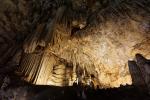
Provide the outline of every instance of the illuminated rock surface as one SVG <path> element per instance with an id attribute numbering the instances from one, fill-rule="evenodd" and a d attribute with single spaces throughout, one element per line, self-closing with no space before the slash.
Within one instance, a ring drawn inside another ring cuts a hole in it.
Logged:
<path id="1" fill-rule="evenodd" d="M 129 71 L 128 64 L 128 60 L 134 59 L 135 54 L 140 53 L 145 57 L 149 59 L 150 57 L 150 15 L 149 10 L 150 4 L 149 0 L 132 0 L 134 1 L 122 0 L 124 1 L 119 0 L 117 5 L 115 1 L 108 3 L 104 4 L 104 0 L 101 2 L 97 1 L 90 4 L 92 5 L 87 4 L 89 8 L 86 13 L 86 9 L 82 6 L 84 6 L 80 1 L 71 1 L 72 4 L 71 9 L 67 6 L 67 4 L 57 0 L 52 1 L 42 0 L 43 2 L 31 0 L 31 1 L 22 0 L 18 1 L 10 0 L 4 0 L 0 5 L 0 41 L 1 45 L 0 54 L 1 55 L 0 62 L 1 65 L 6 65 L 12 63 L 20 66 L 16 72 L 20 75 L 26 80 L 34 84 L 65 86 L 72 85 L 75 80 L 80 79 L 87 85 L 88 81 L 92 81 L 96 87 L 97 84 L 101 88 L 105 88 L 118 87 L 121 85 L 132 85 L 132 80 Z M 58 3 L 54 2 L 57 1 L 61 5 L 54 5 Z M 79 9 L 83 10 L 83 12 L 78 12 Z M 78 29 L 74 32 L 71 32 L 75 29 Z M 64 18 L 63 14 L 66 15 Z"/>
<path id="2" fill-rule="evenodd" d="M 84 69 L 90 74 L 94 74 L 99 81 L 102 87 L 117 87 L 121 84 L 123 85 L 127 84 L 131 84 L 132 82 L 129 71 L 128 70 L 128 63 L 127 65 L 128 60 L 133 59 L 134 59 L 134 55 L 137 53 L 141 53 L 142 54 L 146 57 L 150 57 L 150 34 L 146 32 L 147 33 L 142 33 L 142 27 L 140 27 L 140 23 L 130 20 L 125 20 L 120 22 L 120 20 L 118 21 L 112 21 L 108 22 L 102 26 L 97 27 L 95 28 L 87 29 L 87 30 L 80 33 L 82 37 L 76 37 L 72 39 L 63 42 L 63 41 L 58 44 L 54 45 L 54 49 L 50 47 L 52 53 L 68 61 L 69 62 L 73 62 L 74 66 L 74 68 L 77 64 Z"/>

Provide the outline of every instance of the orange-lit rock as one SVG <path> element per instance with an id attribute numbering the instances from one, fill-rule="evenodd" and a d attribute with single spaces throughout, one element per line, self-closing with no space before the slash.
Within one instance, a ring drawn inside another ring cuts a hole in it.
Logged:
<path id="1" fill-rule="evenodd" d="M 20 64 L 17 73 L 21 74 L 23 79 L 34 84 L 50 85 L 63 86 L 68 85 L 72 85 L 76 81 L 81 81 L 86 84 L 91 80 L 101 88 L 105 88 L 118 87 L 121 85 L 132 84 L 132 80 L 129 71 L 128 64 L 128 60 L 134 59 L 135 54 L 139 53 L 145 55 L 143 56 L 150 59 L 150 25 L 149 0 L 138 0 L 126 1 L 130 3 L 128 3 L 124 0 L 113 1 L 108 0 L 99 2 L 99 0 L 89 1 L 83 2 L 83 0 L 77 0 L 63 3 L 62 0 L 40 0 L 36 1 L 32 0 L 29 1 L 25 0 L 16 0 L 19 2 L 15 2 L 12 0 L 4 0 L 0 5 L 0 46 L 2 47 L 0 51 L 1 58 L 0 59 L 0 64 L 5 64 L 9 60 Z M 17 55 L 14 53 L 20 54 L 20 51 L 23 52 L 20 59 L 15 57 L 19 55 Z M 71 32 L 74 28 L 76 31 Z M 8 58 L 12 57 L 11 60 Z M 92 3 L 89 5 L 90 1 Z"/>
<path id="2" fill-rule="evenodd" d="M 72 62 L 74 67 L 78 64 L 79 64 L 79 66 L 86 70 L 88 74 L 94 74 L 97 78 L 102 87 L 118 87 L 121 85 L 132 84 L 132 82 L 128 67 L 128 60 L 133 59 L 136 53 L 140 53 L 144 55 L 145 57 L 149 58 L 150 56 L 150 33 L 148 32 L 143 32 L 143 26 L 141 25 L 144 20 L 144 18 L 142 22 L 136 22 L 130 19 L 120 20 L 122 19 L 114 21 L 108 21 L 102 25 L 92 28 L 91 28 L 76 34 L 81 34 L 81 37 L 74 37 L 71 39 L 65 41 L 62 40 L 60 43 L 50 47 L 50 51 L 59 57 L 64 59 L 68 61 L 68 62 Z"/>

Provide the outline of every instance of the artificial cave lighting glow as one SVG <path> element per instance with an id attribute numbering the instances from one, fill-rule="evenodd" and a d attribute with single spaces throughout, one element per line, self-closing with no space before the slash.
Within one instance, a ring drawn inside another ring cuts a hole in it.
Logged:
<path id="1" fill-rule="evenodd" d="M 90 7 L 89 10 L 81 9 L 82 5 L 81 0 L 71 0 L 71 1 L 66 3 L 62 3 L 62 0 L 45 0 L 48 2 L 44 2 L 33 0 L 17 0 L 19 3 L 11 2 L 16 0 L 1 0 L 2 2 L 0 8 L 0 42 L 1 50 L 0 55 L 4 55 L 0 59 L 0 63 L 2 63 L 13 55 L 11 53 L 15 52 L 16 48 L 22 49 L 16 51 L 20 53 L 20 57 L 13 57 L 12 61 L 17 63 L 19 66 L 16 72 L 22 75 L 21 77 L 28 82 L 33 84 L 44 85 L 67 86 L 71 86 L 78 79 L 82 81 L 83 83 L 88 84 L 89 80 L 93 82 L 96 88 L 97 84 L 101 88 L 109 88 L 118 87 L 121 85 L 132 85 L 132 79 L 129 71 L 128 60 L 134 59 L 136 53 L 140 53 L 145 57 L 149 59 L 150 57 L 150 28 L 149 7 L 147 4 L 148 0 L 107 0 L 106 4 L 100 0 L 89 0 L 91 1 L 95 1 L 92 6 L 86 6 Z M 72 3 L 73 6 L 68 5 L 68 3 Z M 72 30 L 77 28 L 77 32 Z M 144 9 L 140 6 L 145 6 Z M 5 36 L 8 41 L 5 41 Z M 35 4 L 33 8 L 32 3 Z M 12 42 L 12 46 L 9 42 Z M 117 3 L 116 1 L 121 1 Z M 53 5 L 54 1 L 56 3 Z M 70 1 L 70 0 L 65 0 L 66 1 Z"/>
<path id="2" fill-rule="evenodd" d="M 95 79 L 92 80 L 95 85 L 99 85 L 101 89 L 102 88 L 118 87 L 121 85 L 131 85 L 132 81 L 127 62 L 131 59 L 134 59 L 134 55 L 137 53 L 141 53 L 142 54 L 148 58 L 150 57 L 150 52 L 146 50 L 146 49 L 150 50 L 150 47 L 148 46 L 150 43 L 148 35 L 145 33 L 140 33 L 141 29 L 139 27 L 139 23 L 134 24 L 136 23 L 133 21 L 128 19 L 128 23 L 127 23 L 123 26 L 121 28 L 116 26 L 125 22 L 116 22 L 118 23 L 111 21 L 106 23 L 105 28 L 104 26 L 100 26 L 89 30 L 86 34 L 82 33 L 84 35 L 79 38 L 81 39 L 74 38 L 69 40 L 65 40 L 65 39 L 58 43 L 52 46 L 50 46 L 46 49 L 44 54 L 43 54 L 41 63 L 40 64 L 40 69 L 38 72 L 37 78 L 34 82 L 34 84 L 50 85 L 61 86 L 69 85 L 69 86 L 73 85 L 73 81 L 74 83 L 77 78 L 77 75 L 76 70 L 78 64 L 81 69 L 86 70 L 86 75 L 90 75 L 92 74 L 96 76 Z M 64 63 L 60 62 L 58 57 L 59 57 L 69 63 L 72 63 L 72 68 L 68 69 L 67 68 Z M 62 27 L 63 26 L 58 26 L 59 30 L 58 29 L 56 34 L 58 34 L 65 31 Z M 54 77 L 54 72 L 58 74 L 59 72 L 59 75 Z M 84 83 L 86 83 L 86 80 L 84 80 L 84 75 L 81 75 L 83 78 Z M 117 34 L 118 30 L 123 33 L 118 33 Z M 27 78 L 27 81 L 30 81 L 30 78 Z M 124 30 L 128 27 L 130 29 L 126 30 Z M 59 69 L 60 67 L 60 70 L 54 70 L 58 68 Z M 65 73 L 65 70 L 67 70 L 67 73 Z"/>

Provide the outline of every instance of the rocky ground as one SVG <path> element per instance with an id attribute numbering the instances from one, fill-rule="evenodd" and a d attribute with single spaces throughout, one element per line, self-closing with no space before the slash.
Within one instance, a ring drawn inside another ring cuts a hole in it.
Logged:
<path id="1" fill-rule="evenodd" d="M 101 100 L 99 99 L 106 100 L 150 100 L 150 96 L 146 90 L 139 90 L 141 89 L 134 87 L 136 86 L 121 86 L 120 88 L 104 89 L 96 89 L 98 90 L 93 89 L 90 87 L 84 87 L 84 88 L 79 86 L 65 87 L 48 86 L 36 85 L 37 86 L 33 85 L 23 82 L 20 82 L 16 80 L 16 82 L 14 82 L 12 81 L 10 85 L 9 82 L 12 80 L 8 78 L 3 79 L 5 80 L 5 84 L 3 83 L 2 87 L 1 85 L 0 96 L 0 100 Z"/>

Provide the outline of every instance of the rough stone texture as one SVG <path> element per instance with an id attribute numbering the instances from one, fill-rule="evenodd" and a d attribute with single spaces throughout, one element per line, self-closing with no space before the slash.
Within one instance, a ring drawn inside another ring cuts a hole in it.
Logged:
<path id="1" fill-rule="evenodd" d="M 139 77 L 135 78 L 134 77 L 137 77 L 135 75 L 130 75 L 133 77 L 134 80 L 133 79 L 133 84 L 138 86 L 139 87 L 145 87 L 147 90 L 148 91 L 150 92 L 150 84 L 149 86 L 150 80 L 150 60 L 145 58 L 140 54 L 136 54 L 134 64 L 133 65 L 129 65 L 129 68 L 135 68 L 139 70 L 138 73 L 139 74 L 140 74 L 142 75 L 138 78 Z M 140 82 L 136 82 L 139 78 L 140 80 Z M 131 74 L 133 73 L 132 69 L 131 71 L 130 69 Z"/>
<path id="2" fill-rule="evenodd" d="M 68 85 L 72 85 L 74 81 L 81 81 L 86 84 L 92 81 L 96 87 L 97 84 L 102 88 L 118 87 L 121 85 L 132 84 L 132 80 L 129 72 L 128 65 L 128 60 L 133 59 L 135 54 L 139 53 L 143 54 L 146 58 L 150 58 L 150 5 L 150 0 L 117 0 L 103 0 L 101 1 L 95 0 L 92 2 L 91 0 L 87 0 L 86 3 L 81 0 L 34 0 L 1 0 L 0 9 L 0 47 L 1 45 L 0 54 L 0 64 L 4 66 L 8 65 L 12 62 L 20 66 L 16 72 L 24 77 L 22 78 L 34 84 L 54 85 L 61 86 Z"/>
<path id="3" fill-rule="evenodd" d="M 75 37 L 66 41 L 63 42 L 63 41 L 58 44 L 54 45 L 54 48 L 50 46 L 50 51 L 61 58 L 65 59 L 69 62 L 73 61 L 74 67 L 78 64 L 79 64 L 79 66 L 86 70 L 88 74 L 94 74 L 98 79 L 100 84 L 105 87 L 111 87 L 118 86 L 121 84 L 123 85 L 132 83 L 131 80 L 130 74 L 128 70 L 128 66 L 127 63 L 129 59 L 134 59 L 134 55 L 137 53 L 145 54 L 144 55 L 149 58 L 150 54 L 149 49 L 150 41 L 149 33 L 145 33 L 141 32 L 142 28 L 140 26 L 141 23 L 128 19 L 122 20 L 120 21 L 119 19 L 115 21 L 109 21 L 104 24 L 101 26 L 94 28 L 88 29 L 85 31 L 81 31 L 81 37 Z M 141 46 L 136 46 L 139 45 Z"/>

